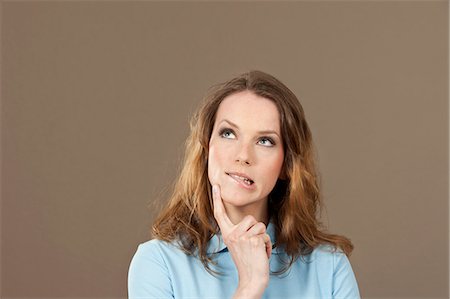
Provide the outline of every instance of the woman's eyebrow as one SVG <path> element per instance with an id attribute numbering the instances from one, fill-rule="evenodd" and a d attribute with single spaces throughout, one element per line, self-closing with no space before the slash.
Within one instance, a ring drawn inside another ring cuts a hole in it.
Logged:
<path id="1" fill-rule="evenodd" d="M 256 132 L 259 134 L 272 134 L 276 135 L 280 138 L 279 134 L 275 131 L 273 130 L 264 130 Z M 234 128 L 239 129 L 239 126 L 232 122 L 226 119 L 224 119 L 219 123 L 226 122 L 233 127 L 236 127 Z"/>

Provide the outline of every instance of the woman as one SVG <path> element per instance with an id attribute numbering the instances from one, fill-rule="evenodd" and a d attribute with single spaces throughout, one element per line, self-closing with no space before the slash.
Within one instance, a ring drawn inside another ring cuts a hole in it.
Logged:
<path id="1" fill-rule="evenodd" d="M 321 204 L 319 184 L 314 160 L 312 137 L 301 106 L 295 95 L 282 83 L 272 76 L 260 71 L 250 71 L 212 88 L 191 122 L 191 134 L 187 141 L 184 165 L 170 200 L 153 225 L 154 239 L 139 245 L 130 265 L 128 280 L 129 298 L 359 298 L 358 285 L 347 257 L 354 247 L 347 238 L 325 232 L 316 216 Z"/>

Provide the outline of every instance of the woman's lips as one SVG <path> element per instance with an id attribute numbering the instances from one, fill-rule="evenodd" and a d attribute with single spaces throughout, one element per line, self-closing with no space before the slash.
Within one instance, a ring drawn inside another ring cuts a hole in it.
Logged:
<path id="1" fill-rule="evenodd" d="M 233 173 L 226 173 L 230 179 L 231 179 L 240 186 L 248 190 L 254 190 L 255 188 L 255 184 L 252 180 L 252 182 L 250 185 L 246 183 L 241 179 L 245 177 L 246 178 L 245 176 L 241 176 Z M 242 177 L 240 178 L 237 177 Z"/>

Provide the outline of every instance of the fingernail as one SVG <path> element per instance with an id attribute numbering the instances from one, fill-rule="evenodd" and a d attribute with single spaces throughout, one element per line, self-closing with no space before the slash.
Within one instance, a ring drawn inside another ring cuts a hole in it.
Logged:
<path id="1" fill-rule="evenodd" d="M 217 185 L 213 185 L 213 193 L 217 193 L 218 189 Z"/>

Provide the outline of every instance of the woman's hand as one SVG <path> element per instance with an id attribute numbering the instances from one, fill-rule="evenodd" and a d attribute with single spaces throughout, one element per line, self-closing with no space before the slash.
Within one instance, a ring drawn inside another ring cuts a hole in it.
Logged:
<path id="1" fill-rule="evenodd" d="M 249 215 L 243 218 L 241 222 L 235 225 L 230 220 L 225 210 L 220 193 L 219 185 L 213 185 L 213 194 L 214 216 L 220 228 L 223 240 L 229 251 L 236 266 L 239 277 L 239 285 L 233 298 L 260 298 L 268 284 L 269 280 L 269 260 L 272 250 L 272 246 L 270 238 L 266 231 L 266 226 L 261 222 L 256 221 L 254 217 Z"/>

